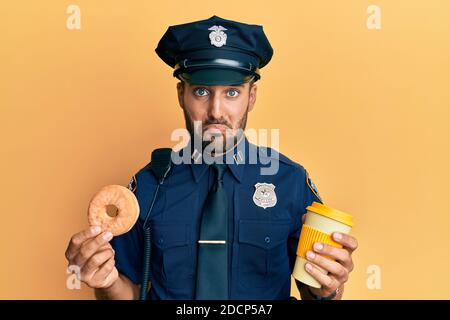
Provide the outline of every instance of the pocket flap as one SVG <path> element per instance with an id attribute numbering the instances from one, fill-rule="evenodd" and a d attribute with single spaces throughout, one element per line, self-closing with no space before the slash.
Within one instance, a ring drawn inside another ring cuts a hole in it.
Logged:
<path id="1" fill-rule="evenodd" d="M 266 249 L 270 249 L 287 242 L 290 221 L 270 221 L 248 220 L 241 220 L 239 226 L 239 242 L 245 243 Z"/>
<path id="2" fill-rule="evenodd" d="M 179 223 L 158 223 L 153 225 L 151 230 L 153 243 L 162 249 L 166 249 L 172 247 L 183 246 L 187 244 L 187 228 L 185 224 Z"/>

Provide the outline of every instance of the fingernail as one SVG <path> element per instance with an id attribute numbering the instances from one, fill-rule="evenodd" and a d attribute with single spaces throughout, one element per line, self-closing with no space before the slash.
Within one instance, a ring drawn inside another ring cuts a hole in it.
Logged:
<path id="1" fill-rule="evenodd" d="M 306 255 L 308 259 L 312 260 L 313 258 L 314 260 L 315 255 L 312 251 L 308 251 Z"/>
<path id="2" fill-rule="evenodd" d="M 323 248 L 323 244 L 319 243 L 315 243 L 314 248 L 316 251 L 321 251 Z"/>
<path id="3" fill-rule="evenodd" d="M 99 234 L 101 230 L 100 226 L 94 226 L 92 227 L 91 228 L 91 233 L 95 235 Z"/>
<path id="4" fill-rule="evenodd" d="M 109 232 L 107 232 L 103 235 L 103 239 L 106 241 L 110 241 L 111 240 L 113 235 L 112 234 L 112 233 L 108 231 Z"/>
<path id="5" fill-rule="evenodd" d="M 340 240 L 342 239 L 342 234 L 340 233 L 334 233 L 333 235 L 334 239 L 339 241 Z"/>
<path id="6" fill-rule="evenodd" d="M 312 267 L 311 264 L 306 264 L 305 267 L 307 271 L 312 271 Z"/>

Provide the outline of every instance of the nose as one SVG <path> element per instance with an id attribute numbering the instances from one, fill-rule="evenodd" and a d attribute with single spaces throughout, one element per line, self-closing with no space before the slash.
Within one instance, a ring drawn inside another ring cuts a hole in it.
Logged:
<path id="1" fill-rule="evenodd" d="M 208 111 L 209 115 L 207 115 L 211 118 L 216 119 L 221 119 L 222 115 L 222 103 L 220 95 L 215 93 L 212 93 L 211 96 L 210 103 Z"/>

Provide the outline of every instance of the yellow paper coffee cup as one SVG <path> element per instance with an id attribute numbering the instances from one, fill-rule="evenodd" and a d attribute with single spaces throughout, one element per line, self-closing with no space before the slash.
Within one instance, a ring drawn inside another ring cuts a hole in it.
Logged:
<path id="1" fill-rule="evenodd" d="M 343 246 L 334 241 L 331 236 L 332 233 L 337 232 L 348 234 L 353 226 L 353 220 L 351 215 L 314 201 L 307 209 L 306 218 L 302 228 L 297 249 L 297 255 L 293 273 L 293 277 L 306 285 L 317 288 L 321 287 L 320 283 L 315 280 L 305 269 L 305 264 L 307 263 L 306 254 L 307 251 L 312 251 L 314 243 L 319 242 L 336 247 L 341 248 Z M 327 274 L 325 270 L 315 265 L 322 273 Z"/>

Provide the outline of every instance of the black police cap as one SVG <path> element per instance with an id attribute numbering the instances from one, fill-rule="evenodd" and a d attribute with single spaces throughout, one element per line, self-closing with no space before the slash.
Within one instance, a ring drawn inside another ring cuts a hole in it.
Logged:
<path id="1" fill-rule="evenodd" d="M 267 65 L 272 58 L 273 50 L 261 26 L 242 23 L 221 18 L 216 15 L 208 19 L 178 25 L 170 26 L 160 40 L 155 50 L 159 57 L 168 65 L 174 69 L 173 75 L 179 79 L 193 84 L 216 85 L 225 85 L 240 84 L 254 79 L 256 81 L 260 79 L 260 69 Z"/>

